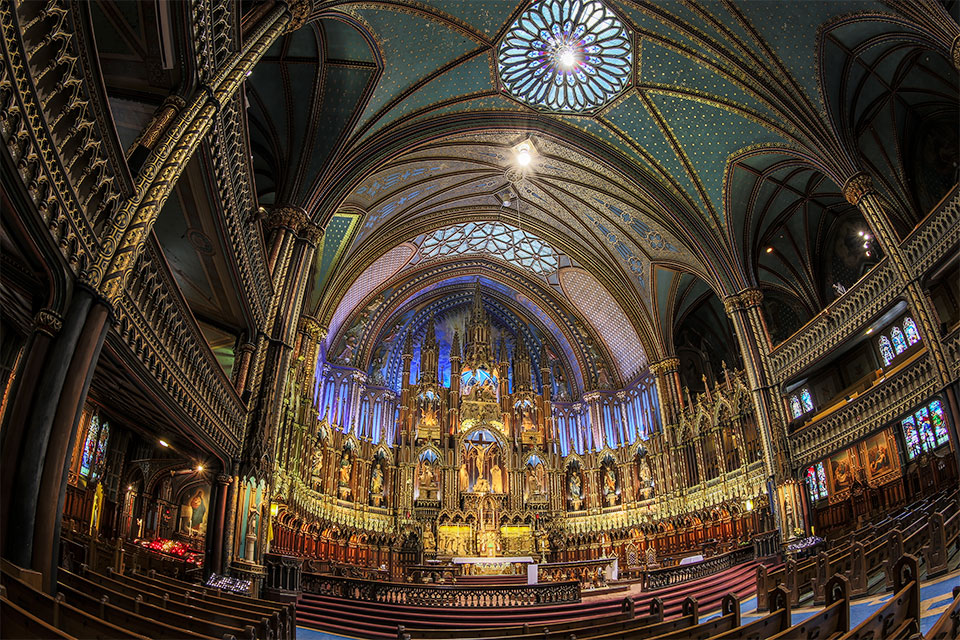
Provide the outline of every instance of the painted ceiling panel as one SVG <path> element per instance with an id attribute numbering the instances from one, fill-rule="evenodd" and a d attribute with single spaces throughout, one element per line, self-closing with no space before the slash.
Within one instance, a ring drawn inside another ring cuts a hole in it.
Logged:
<path id="1" fill-rule="evenodd" d="M 620 376 L 625 382 L 633 379 L 648 363 L 637 332 L 619 305 L 593 275 L 583 269 L 573 268 L 565 268 L 560 271 L 560 284 L 568 298 L 593 327 L 604 342 L 615 360 Z"/>
<path id="2" fill-rule="evenodd" d="M 359 220 L 360 215 L 346 215 L 340 214 L 333 217 L 325 229 L 321 244 L 317 251 L 316 263 L 308 291 L 306 304 L 308 309 L 314 309 L 320 301 L 319 297 L 330 274 L 330 269 L 345 250 Z"/>
<path id="3" fill-rule="evenodd" d="M 495 90 L 491 51 L 479 54 L 432 80 L 381 117 L 368 131 L 364 132 L 364 137 L 371 135 L 384 127 L 417 111 L 444 100 L 467 96 L 478 92 Z"/>
<path id="4" fill-rule="evenodd" d="M 748 144 L 783 143 L 783 139 L 768 129 L 729 111 L 699 102 L 662 95 L 652 95 L 652 99 L 678 139 L 711 200 L 715 210 L 722 221 L 723 215 L 723 184 L 724 172 L 728 158 Z"/>
<path id="5" fill-rule="evenodd" d="M 845 0 L 841 2 L 790 2 L 788 11 L 784 11 L 785 4 L 777 0 L 752 0 L 736 4 L 738 9 L 744 13 L 752 28 L 758 30 L 763 40 L 770 44 L 774 51 L 812 99 L 818 95 L 817 84 L 817 66 L 811 58 L 819 27 L 825 22 L 837 16 L 864 11 L 877 11 L 877 2 L 865 2 L 857 0 Z"/>
<path id="6" fill-rule="evenodd" d="M 674 150 L 641 101 L 634 93 L 605 112 L 603 119 L 610 123 L 623 134 L 647 151 L 670 177 L 677 181 L 679 188 L 683 190 L 692 198 L 696 199 L 696 191 Z"/>
<path id="7" fill-rule="evenodd" d="M 451 62 L 478 48 L 478 43 L 448 26 L 418 15 L 386 10 L 366 10 L 356 10 L 357 15 L 372 29 L 381 49 L 385 66 L 383 75 L 360 120 L 364 124 L 384 106 L 414 84 Z M 438 95 L 437 101 L 447 97 Z"/>
<path id="8" fill-rule="evenodd" d="M 487 0 L 461 0 L 453 2 L 446 0 L 421 0 L 422 4 L 431 6 L 469 25 L 485 34 L 489 38 L 495 36 L 500 29 L 504 27 L 512 14 L 520 4 L 525 4 L 525 0 L 498 0 L 494 2 Z"/>
<path id="9" fill-rule="evenodd" d="M 368 43 L 360 33 L 351 25 L 339 19 L 325 19 L 320 21 L 322 26 L 325 48 L 328 59 L 356 61 L 374 63 L 376 58 Z"/>

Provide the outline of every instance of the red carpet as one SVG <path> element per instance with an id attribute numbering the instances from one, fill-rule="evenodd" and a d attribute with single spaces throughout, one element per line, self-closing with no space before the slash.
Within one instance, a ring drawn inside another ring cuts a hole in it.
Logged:
<path id="1" fill-rule="evenodd" d="M 607 616 L 619 613 L 623 597 L 617 596 L 574 604 L 552 605 L 537 607 L 482 609 L 413 607 L 401 605 L 373 603 L 304 594 L 297 607 L 297 625 L 366 638 L 396 638 L 398 624 L 416 628 L 451 628 L 464 629 L 491 626 L 554 623 L 595 616 Z M 698 599 L 700 615 L 719 609 L 721 598 L 728 593 L 735 593 L 743 599 L 754 594 L 756 563 L 749 563 L 700 580 L 676 585 L 654 592 L 635 594 L 637 616 L 646 614 L 651 597 L 658 596 L 664 601 L 664 617 L 679 616 L 682 600 L 691 594 Z"/>

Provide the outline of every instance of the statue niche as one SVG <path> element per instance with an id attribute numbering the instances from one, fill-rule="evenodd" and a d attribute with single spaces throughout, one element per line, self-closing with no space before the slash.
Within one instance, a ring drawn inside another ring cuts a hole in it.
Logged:
<path id="1" fill-rule="evenodd" d="M 344 446 L 340 457 L 338 473 L 338 495 L 340 499 L 347 500 L 351 499 L 352 495 L 352 486 L 351 482 L 354 457 L 356 455 L 354 442 L 348 441 Z"/>
<path id="2" fill-rule="evenodd" d="M 439 500 L 440 478 L 442 472 L 439 455 L 432 449 L 425 449 L 419 456 L 415 472 L 414 500 Z"/>
<path id="3" fill-rule="evenodd" d="M 502 447 L 498 439 L 489 431 L 482 429 L 470 433 L 464 440 L 461 449 L 461 463 L 458 475 L 461 491 L 468 493 L 493 493 L 498 494 L 505 493 L 506 481 L 506 469 L 504 464 Z"/>
<path id="4" fill-rule="evenodd" d="M 527 461 L 524 472 L 525 480 L 525 498 L 528 503 L 540 503 L 546 501 L 546 472 L 544 462 L 536 455 L 531 455 Z"/>
<path id="5" fill-rule="evenodd" d="M 381 449 L 375 454 L 371 468 L 371 473 L 369 497 L 371 506 L 379 507 L 383 507 L 387 506 L 386 495 L 386 480 L 388 471 L 387 456 L 385 451 Z"/>
<path id="6" fill-rule="evenodd" d="M 567 499 L 569 510 L 576 511 L 583 509 L 583 473 L 579 460 L 573 459 L 568 464 L 566 473 Z"/>
<path id="7" fill-rule="evenodd" d="M 611 454 L 607 454 L 601 461 L 601 476 L 602 480 L 601 487 L 603 503 L 606 506 L 614 506 L 620 503 L 621 493 L 620 480 L 615 458 Z"/>

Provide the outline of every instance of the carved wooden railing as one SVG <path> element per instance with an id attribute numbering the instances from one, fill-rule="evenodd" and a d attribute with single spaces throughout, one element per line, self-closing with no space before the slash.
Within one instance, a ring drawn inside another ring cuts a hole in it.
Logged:
<path id="1" fill-rule="evenodd" d="M 935 264 L 960 241 L 960 187 L 955 187 L 952 192 L 941 201 L 937 209 L 916 229 L 907 237 L 903 244 L 903 254 L 915 275 L 923 274 Z"/>
<path id="2" fill-rule="evenodd" d="M 867 274 L 842 295 L 796 333 L 773 349 L 768 358 L 776 380 L 787 380 L 798 374 L 839 345 L 862 330 L 865 321 L 878 313 L 895 299 L 899 293 L 895 268 L 889 259 L 884 258 Z"/>
<path id="3" fill-rule="evenodd" d="M 302 592 L 369 602 L 434 607 L 470 607 L 483 608 L 535 606 L 546 604 L 577 603 L 581 600 L 580 584 L 575 581 L 534 585 L 510 585 L 464 586 L 408 584 L 366 580 L 308 573 L 304 572 L 301 577 Z"/>
<path id="4" fill-rule="evenodd" d="M 772 349 L 768 359 L 776 380 L 785 381 L 800 373 L 861 330 L 865 322 L 878 313 L 898 296 L 901 291 L 893 264 L 885 258 L 846 292 L 792 336 Z M 915 274 L 921 274 L 945 255 L 960 239 L 960 191 L 956 187 L 902 244 L 904 256 Z"/>
<path id="5" fill-rule="evenodd" d="M 538 564 L 537 569 L 539 583 L 558 582 L 577 580 L 580 584 L 582 590 L 603 588 L 608 586 L 607 575 L 612 565 L 618 561 L 616 557 L 593 560 L 550 563 Z"/>
<path id="6" fill-rule="evenodd" d="M 733 551 L 708 558 L 698 562 L 685 565 L 678 565 L 673 567 L 645 571 L 643 577 L 643 590 L 649 591 L 709 576 L 731 568 L 754 559 L 754 547 L 750 545 Z"/>
<path id="7" fill-rule="evenodd" d="M 132 182 L 110 121 L 107 103 L 97 76 L 96 61 L 91 43 L 83 39 L 85 14 L 73 9 L 84 5 L 60 0 L 45 2 L 0 2 L 0 28 L 2 45 L 0 73 L 0 135 L 19 176 L 41 219 L 72 272 L 82 274 L 99 250 L 104 223 L 132 191 Z"/>
<path id="8" fill-rule="evenodd" d="M 789 435 L 795 465 L 801 467 L 811 464 L 845 445 L 869 434 L 887 424 L 891 417 L 904 413 L 937 391 L 937 380 L 929 355 L 924 353 L 901 369 L 888 373 L 885 380 L 875 385 L 839 409 Z"/>
<path id="9" fill-rule="evenodd" d="M 174 281 L 155 241 L 151 240 L 138 262 L 124 296 L 116 307 L 114 329 L 149 374 L 200 429 L 202 435 L 227 455 L 238 455 L 243 438 L 246 409 L 232 384 L 215 358 Z"/>

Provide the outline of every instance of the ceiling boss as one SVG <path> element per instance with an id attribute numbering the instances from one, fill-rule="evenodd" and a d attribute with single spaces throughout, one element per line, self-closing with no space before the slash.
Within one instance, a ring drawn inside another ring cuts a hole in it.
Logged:
<path id="1" fill-rule="evenodd" d="M 633 57 L 630 36 L 623 23 L 600 1 L 546 0 L 533 4 L 511 27 L 499 48 L 499 72 L 502 83 L 512 96 L 534 108 L 575 113 L 589 111 L 608 103 L 623 90 L 628 81 Z"/>

